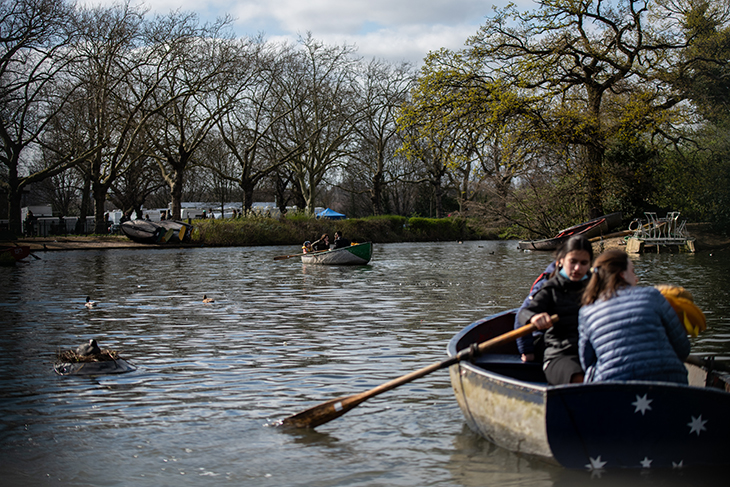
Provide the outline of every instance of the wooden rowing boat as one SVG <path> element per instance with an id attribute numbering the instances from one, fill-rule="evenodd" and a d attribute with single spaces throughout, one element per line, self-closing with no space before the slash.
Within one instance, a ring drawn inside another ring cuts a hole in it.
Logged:
<path id="1" fill-rule="evenodd" d="M 130 239 L 138 243 L 154 244 L 159 242 L 163 233 L 163 228 L 149 221 L 143 220 L 131 220 L 120 223 L 120 230 Z"/>
<path id="2" fill-rule="evenodd" d="M 615 468 L 673 468 L 700 465 L 728 465 L 727 441 L 730 436 L 730 386 L 725 376 L 688 363 L 690 385 L 644 381 L 612 382 L 548 386 L 539 363 L 522 363 L 515 344 L 510 343 L 481 356 L 472 362 L 461 362 L 450 366 L 451 382 L 459 405 L 470 427 L 488 440 L 511 451 L 537 456 L 568 468 L 596 470 Z M 513 330 L 515 309 L 482 319 L 463 329 L 449 343 L 448 352 L 451 357 L 471 345 Z"/>
<path id="3" fill-rule="evenodd" d="M 154 223 L 165 229 L 165 232 L 172 230 L 171 236 L 167 239 L 167 243 L 177 243 L 188 242 L 191 240 L 192 230 L 193 229 L 192 225 L 179 221 L 173 220 L 164 220 Z"/>
<path id="4" fill-rule="evenodd" d="M 158 222 L 154 222 L 146 220 L 132 220 L 121 223 L 120 227 L 121 231 L 129 238 L 134 241 L 139 243 L 156 244 L 189 242 L 192 234 L 192 225 L 177 221 L 171 220 L 165 220 Z"/>
<path id="5" fill-rule="evenodd" d="M 523 250 L 544 250 L 548 251 L 557 249 L 562 243 L 574 235 L 583 235 L 589 239 L 606 233 L 617 226 L 621 224 L 621 212 L 616 212 L 561 230 L 555 237 L 547 239 L 526 241 L 520 241 L 517 246 Z"/>
<path id="6" fill-rule="evenodd" d="M 354 244 L 347 247 L 319 252 L 308 253 L 301 256 L 302 263 L 307 264 L 336 265 L 363 265 L 368 263 L 372 256 L 372 242 L 366 242 L 359 244 Z"/>

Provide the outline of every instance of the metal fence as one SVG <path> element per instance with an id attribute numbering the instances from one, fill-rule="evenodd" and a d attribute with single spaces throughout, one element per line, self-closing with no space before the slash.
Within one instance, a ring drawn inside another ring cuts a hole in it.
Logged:
<path id="1" fill-rule="evenodd" d="M 635 220 L 629 228 L 634 231 L 633 237 L 649 243 L 670 244 L 680 244 L 685 243 L 688 237 L 685 231 L 686 220 L 679 221 L 680 212 L 668 212 L 664 218 L 659 218 L 655 212 L 644 212 L 647 218 L 645 222 L 642 220 Z"/>

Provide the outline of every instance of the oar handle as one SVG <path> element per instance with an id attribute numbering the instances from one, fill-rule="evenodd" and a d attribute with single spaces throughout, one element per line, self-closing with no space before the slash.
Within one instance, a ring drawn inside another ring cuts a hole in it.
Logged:
<path id="1" fill-rule="evenodd" d="M 470 360 L 483 353 L 489 349 L 515 340 L 538 330 L 538 328 L 533 324 L 528 324 L 478 344 L 474 344 L 470 347 L 461 351 L 456 357 L 460 358 L 456 361 L 466 360 Z M 550 319 L 553 324 L 559 321 L 559 316 L 554 314 L 550 316 Z"/>

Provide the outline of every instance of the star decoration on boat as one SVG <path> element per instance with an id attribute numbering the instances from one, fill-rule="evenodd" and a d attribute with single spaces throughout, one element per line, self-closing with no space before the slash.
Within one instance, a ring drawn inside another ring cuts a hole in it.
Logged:
<path id="1" fill-rule="evenodd" d="M 702 421 L 702 414 L 698 417 L 692 416 L 691 422 L 686 425 L 690 427 L 690 434 L 695 433 L 699 436 L 701 431 L 706 431 L 705 425 L 707 422 L 707 420 Z"/>
<path id="2" fill-rule="evenodd" d="M 601 470 L 605 466 L 607 462 L 601 460 L 600 454 L 597 458 L 589 457 L 589 461 L 590 463 L 585 465 L 585 467 L 592 471 L 597 470 Z"/>
<path id="3" fill-rule="evenodd" d="M 648 458 L 649 457 L 644 457 L 644 458 L 640 463 L 643 469 L 644 468 L 651 468 L 651 464 L 653 460 Z"/>
<path id="4" fill-rule="evenodd" d="M 652 409 L 650 404 L 654 399 L 648 399 L 646 394 L 641 398 L 637 393 L 635 402 L 631 403 L 636 408 L 634 412 L 641 412 L 645 416 L 646 411 Z"/>
<path id="5" fill-rule="evenodd" d="M 682 459 L 679 463 L 673 462 L 672 463 L 672 468 L 675 469 L 680 469 L 684 467 L 683 462 L 683 460 Z"/>

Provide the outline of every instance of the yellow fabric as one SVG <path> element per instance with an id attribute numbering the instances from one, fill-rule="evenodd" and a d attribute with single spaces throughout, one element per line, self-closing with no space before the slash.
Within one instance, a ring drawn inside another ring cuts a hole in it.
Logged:
<path id="1" fill-rule="evenodd" d="M 664 296 L 673 308 L 686 329 L 688 334 L 695 337 L 702 331 L 706 330 L 706 319 L 703 312 L 694 304 L 691 293 L 683 288 L 678 286 L 661 285 L 656 287 Z"/>

